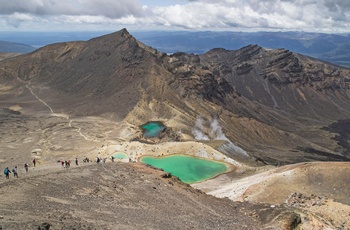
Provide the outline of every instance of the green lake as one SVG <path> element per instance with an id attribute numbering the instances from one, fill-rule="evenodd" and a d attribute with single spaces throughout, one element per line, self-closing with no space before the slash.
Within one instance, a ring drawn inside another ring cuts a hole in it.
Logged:
<path id="1" fill-rule="evenodd" d="M 155 137 L 157 137 L 161 131 L 162 131 L 166 128 L 165 127 L 161 122 L 149 122 L 141 126 L 144 132 L 143 135 L 148 138 Z"/>
<path id="2" fill-rule="evenodd" d="M 186 183 L 194 183 L 206 180 L 214 177 L 220 174 L 228 171 L 228 166 L 224 163 L 216 161 L 184 155 L 177 154 L 163 157 L 157 157 L 145 156 L 140 159 L 142 163 L 145 163 L 164 170 L 164 171 L 168 172 L 177 177 L 182 181 Z"/>

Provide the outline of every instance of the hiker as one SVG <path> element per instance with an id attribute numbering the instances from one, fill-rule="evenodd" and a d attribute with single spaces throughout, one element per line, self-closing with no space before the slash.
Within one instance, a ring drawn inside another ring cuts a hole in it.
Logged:
<path id="1" fill-rule="evenodd" d="M 89 163 L 90 161 L 88 157 L 87 159 L 86 155 L 83 159 L 84 164 L 85 163 Z"/>
<path id="2" fill-rule="evenodd" d="M 14 177 L 17 177 L 18 178 L 17 166 L 15 166 L 12 170 Z"/>
<path id="3" fill-rule="evenodd" d="M 34 168 L 36 165 L 36 159 L 34 157 L 33 162 Z"/>
<path id="4" fill-rule="evenodd" d="M 4 175 L 5 174 L 7 179 L 9 179 L 9 175 L 11 172 L 7 166 L 4 171 Z"/>
<path id="5" fill-rule="evenodd" d="M 65 167 L 64 165 L 65 163 L 62 159 L 61 164 L 62 165 L 60 166 Z"/>
<path id="6" fill-rule="evenodd" d="M 96 159 L 97 164 L 98 163 L 100 163 L 100 158 L 98 156 Z"/>
<path id="7" fill-rule="evenodd" d="M 67 163 L 69 169 L 71 162 L 69 159 Z"/>
<path id="8" fill-rule="evenodd" d="M 78 166 L 78 158 L 76 158 L 75 161 L 76 166 Z"/>
<path id="9" fill-rule="evenodd" d="M 24 167 L 26 172 L 28 172 L 29 165 L 26 163 L 25 162 Z"/>
<path id="10" fill-rule="evenodd" d="M 111 156 L 111 159 L 113 163 L 114 161 L 114 156 Z"/>

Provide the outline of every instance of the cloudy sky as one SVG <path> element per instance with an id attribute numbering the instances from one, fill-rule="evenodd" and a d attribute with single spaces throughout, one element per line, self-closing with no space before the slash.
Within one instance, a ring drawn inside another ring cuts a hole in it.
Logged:
<path id="1" fill-rule="evenodd" d="M 292 30 L 326 32 L 350 32 L 350 0 L 221 0 L 100 0 L 0 0 L 0 31 L 40 31 L 57 30 L 61 31 L 74 30 L 118 30 L 125 27 L 130 30 L 151 30 L 155 29 L 174 30 L 221 30 L 230 31 L 283 30 Z"/>

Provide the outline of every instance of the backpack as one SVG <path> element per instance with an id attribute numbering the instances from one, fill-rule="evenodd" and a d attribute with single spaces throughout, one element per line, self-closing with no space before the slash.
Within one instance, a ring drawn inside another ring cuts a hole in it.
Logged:
<path id="1" fill-rule="evenodd" d="M 8 174 L 9 173 L 9 169 L 7 168 L 5 168 L 4 173 L 4 174 Z"/>

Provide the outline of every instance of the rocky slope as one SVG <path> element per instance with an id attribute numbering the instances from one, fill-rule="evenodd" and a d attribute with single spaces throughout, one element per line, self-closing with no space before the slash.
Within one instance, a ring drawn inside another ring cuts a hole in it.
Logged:
<path id="1" fill-rule="evenodd" d="M 272 208 L 267 205 L 252 205 L 248 203 L 230 202 L 226 199 L 219 199 L 205 194 L 179 181 L 175 178 L 162 178 L 164 172 L 156 170 L 138 164 L 110 163 L 105 164 L 87 163 L 81 166 L 73 166 L 69 169 L 64 169 L 58 164 L 47 172 L 48 169 L 30 168 L 28 173 L 19 174 L 20 178 L 10 180 L 0 184 L 0 190 L 8 199 L 0 199 L 1 226 L 5 229 L 141 229 L 214 229 L 275 229 L 287 227 L 299 216 L 291 210 L 283 207 Z"/>

